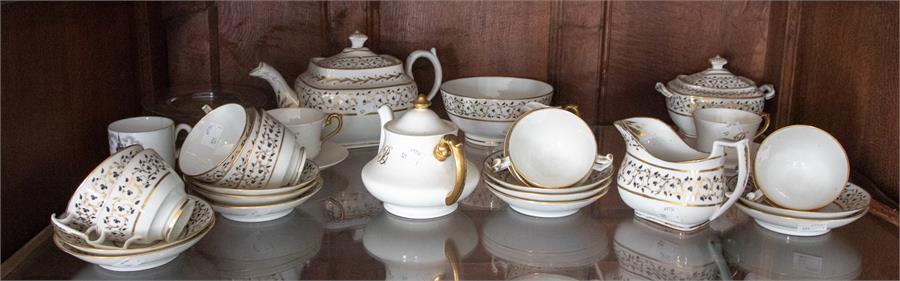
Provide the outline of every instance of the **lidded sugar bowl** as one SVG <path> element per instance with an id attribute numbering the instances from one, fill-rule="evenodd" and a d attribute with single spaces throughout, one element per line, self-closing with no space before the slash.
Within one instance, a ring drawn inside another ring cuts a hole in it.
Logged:
<path id="1" fill-rule="evenodd" d="M 337 113 L 343 115 L 343 130 L 334 138 L 335 142 L 351 147 L 359 147 L 377 144 L 379 137 L 379 119 L 375 113 L 379 107 L 386 105 L 399 114 L 411 109 L 418 92 L 412 73 L 413 63 L 419 58 L 426 58 L 433 64 L 435 71 L 434 85 L 427 96 L 429 100 L 437 93 L 442 80 L 441 66 L 433 47 L 430 51 L 418 50 L 410 53 L 405 62 L 391 55 L 377 54 L 363 45 L 369 37 L 357 31 L 349 37 L 352 45 L 332 57 L 317 57 L 311 59 L 306 70 L 295 81 L 293 90 L 279 72 L 262 61 L 249 75 L 267 80 L 275 91 L 279 107 L 306 107 L 319 109 L 326 113 Z"/>
<path id="2" fill-rule="evenodd" d="M 765 101 L 774 97 L 775 91 L 771 84 L 765 84 L 758 87 L 753 81 L 745 77 L 735 75 L 723 67 L 729 61 L 719 56 L 709 59 L 711 67 L 703 71 L 689 75 L 679 75 L 674 79 L 664 84 L 660 82 L 656 83 L 655 89 L 666 97 L 666 105 L 671 118 L 683 134 L 690 137 L 696 136 L 696 130 L 693 122 L 692 115 L 695 110 L 705 108 L 729 108 L 743 110 L 761 114 L 763 110 Z"/>
<path id="3" fill-rule="evenodd" d="M 378 110 L 382 125 L 378 154 L 362 168 L 361 177 L 363 184 L 370 193 L 383 203 L 385 210 L 397 216 L 416 219 L 434 218 L 452 213 L 458 206 L 457 202 L 472 193 L 480 178 L 478 172 L 467 172 L 467 167 L 477 167 L 465 158 L 460 138 L 456 136 L 458 129 L 452 122 L 441 119 L 428 108 L 431 104 L 425 96 L 418 96 L 413 108 L 395 120 L 390 106 L 384 105 Z"/>

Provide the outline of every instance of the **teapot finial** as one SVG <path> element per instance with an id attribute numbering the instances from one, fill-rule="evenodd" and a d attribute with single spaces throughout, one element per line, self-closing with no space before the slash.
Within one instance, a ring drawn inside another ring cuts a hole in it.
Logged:
<path id="1" fill-rule="evenodd" d="M 713 69 L 723 69 L 724 65 L 728 63 L 728 61 L 724 58 L 722 58 L 719 54 L 715 57 L 710 59 L 709 61 L 711 64 Z"/>
<path id="2" fill-rule="evenodd" d="M 414 108 L 417 109 L 425 109 L 429 107 L 430 107 L 431 103 L 428 99 L 428 98 L 423 95 L 418 95 L 414 102 Z"/>
<path id="3" fill-rule="evenodd" d="M 368 38 L 366 35 L 361 33 L 357 30 L 348 38 L 351 42 L 351 48 L 361 48 L 363 47 L 365 42 Z"/>

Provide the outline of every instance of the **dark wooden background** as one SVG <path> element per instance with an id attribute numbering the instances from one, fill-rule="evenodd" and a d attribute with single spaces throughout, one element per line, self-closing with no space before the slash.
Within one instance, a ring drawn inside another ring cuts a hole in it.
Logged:
<path id="1" fill-rule="evenodd" d="M 446 79 L 478 75 L 520 76 L 547 81 L 556 87 L 555 104 L 579 104 L 588 123 L 601 125 L 632 116 L 652 116 L 668 120 L 663 97 L 653 90 L 653 83 L 708 68 L 707 59 L 718 54 L 729 59 L 728 69 L 761 83 L 775 83 L 777 97 L 766 105 L 778 127 L 796 123 L 815 125 L 835 134 L 847 150 L 853 169 L 872 181 L 888 203 L 898 197 L 898 110 L 900 95 L 898 64 L 898 2 L 769 2 L 745 1 L 675 2 L 590 2 L 546 1 L 542 2 L 184 2 L 150 3 L 3 3 L 2 12 L 2 256 L 4 260 L 47 224 L 49 213 L 63 211 L 67 198 L 86 172 L 107 155 L 105 126 L 114 120 L 141 113 L 141 102 L 151 102 L 163 96 L 167 87 L 212 83 L 225 83 L 253 87 L 272 94 L 267 84 L 246 74 L 262 60 L 272 64 L 291 81 L 305 69 L 310 57 L 331 55 L 349 44 L 346 37 L 356 29 L 369 35 L 368 47 L 404 59 L 412 50 L 436 47 Z M 420 62 L 414 70 L 421 90 L 431 88 L 431 66 Z"/>

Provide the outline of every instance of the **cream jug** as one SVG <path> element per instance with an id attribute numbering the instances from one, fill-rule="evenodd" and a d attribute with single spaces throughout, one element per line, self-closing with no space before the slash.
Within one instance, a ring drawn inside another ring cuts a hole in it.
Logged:
<path id="1" fill-rule="evenodd" d="M 620 195 L 623 201 L 635 210 L 635 215 L 662 225 L 679 230 L 690 231 L 701 227 L 722 214 L 738 200 L 745 188 L 748 177 L 748 140 L 743 140 L 735 142 L 715 141 L 710 154 L 695 151 L 682 141 L 671 127 L 658 119 L 638 117 L 616 121 L 614 125 L 620 132 L 626 142 L 626 155 L 619 169 L 617 181 Z M 725 162 L 724 147 L 733 147 L 738 153 L 738 180 L 734 191 L 728 194 L 724 169 Z"/>
<path id="2" fill-rule="evenodd" d="M 378 110 L 382 125 L 378 154 L 363 167 L 361 174 L 362 181 L 368 191 L 383 203 L 385 210 L 395 215 L 408 218 L 423 219 L 443 216 L 452 213 L 457 207 L 457 202 L 472 193 L 479 180 L 479 172 L 467 173 L 467 167 L 476 167 L 465 159 L 462 149 L 462 143 L 457 136 L 458 129 L 453 123 L 441 119 L 429 109 L 430 103 L 425 96 L 418 96 L 412 109 L 395 121 L 391 107 L 383 106 Z"/>

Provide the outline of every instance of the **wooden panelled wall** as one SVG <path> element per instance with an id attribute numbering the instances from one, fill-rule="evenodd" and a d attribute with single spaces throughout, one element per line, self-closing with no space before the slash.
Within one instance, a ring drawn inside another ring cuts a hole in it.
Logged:
<path id="1" fill-rule="evenodd" d="M 257 87 L 270 93 L 267 83 L 246 74 L 262 60 L 271 64 L 290 80 L 302 73 L 311 57 L 332 55 L 350 44 L 346 38 L 356 29 L 368 35 L 367 47 L 402 58 L 413 50 L 435 47 L 443 65 L 444 79 L 483 75 L 519 76 L 547 81 L 555 87 L 554 104 L 578 104 L 590 124 L 610 124 L 615 120 L 635 116 L 654 116 L 668 121 L 663 97 L 653 90 L 653 83 L 707 68 L 709 58 L 719 54 L 729 59 L 728 69 L 761 83 L 774 83 L 778 95 L 766 105 L 780 126 L 796 123 L 816 125 L 834 133 L 848 150 L 853 166 L 880 186 L 891 199 L 898 196 L 898 85 L 897 2 L 857 3 L 726 1 L 690 2 L 601 2 L 545 1 L 539 2 L 239 2 L 167 3 L 161 10 L 166 29 L 169 80 L 174 84 L 221 82 Z M 432 67 L 420 62 L 414 69 L 420 89 L 431 89 Z"/>
<path id="2" fill-rule="evenodd" d="M 271 94 L 267 84 L 246 74 L 262 60 L 273 65 L 291 80 L 303 71 L 311 57 L 334 54 L 350 44 L 346 38 L 356 29 L 368 35 L 367 47 L 403 59 L 410 51 L 435 47 L 443 66 L 445 80 L 476 75 L 520 76 L 547 81 L 556 88 L 554 104 L 578 104 L 589 124 L 605 124 L 632 116 L 654 116 L 668 121 L 663 97 L 653 90 L 653 83 L 708 68 L 708 58 L 719 54 L 729 59 L 728 69 L 757 81 L 776 84 L 777 97 L 766 105 L 780 126 L 795 123 L 813 124 L 832 132 L 846 147 L 854 169 L 881 189 L 888 201 L 896 200 L 898 185 L 898 43 L 898 2 L 859 2 L 849 3 L 729 1 L 683 2 L 579 2 L 573 1 L 487 2 L 190 2 L 132 3 L 130 12 L 121 10 L 122 4 L 84 4 L 63 11 L 37 8 L 66 6 L 48 3 L 6 3 L 3 9 L 3 247 L 3 259 L 46 224 L 48 213 L 62 210 L 67 196 L 93 163 L 106 152 L 102 128 L 116 117 L 133 115 L 139 103 L 160 97 L 166 87 L 211 83 L 223 83 L 254 87 Z M 100 67 L 115 67 L 127 62 L 132 71 L 118 74 L 135 80 L 86 79 L 60 70 L 59 53 L 71 58 L 66 65 L 90 66 L 79 73 L 84 76 Z M 431 88 L 431 66 L 421 62 L 413 68 L 421 90 Z M 39 131 L 66 128 L 57 142 L 35 142 Z M 35 151 L 54 160 L 14 167 Z M 48 64 L 23 74 L 9 74 L 32 60 Z M 79 34 L 78 26 L 113 26 L 117 29 Z M 66 38 L 67 48 L 51 48 L 54 38 Z M 32 56 L 28 61 L 12 59 L 28 51 L 48 56 Z M 26 122 L 37 125 L 25 133 L 13 124 Z M 76 149 L 86 157 L 54 157 Z M 55 171 L 55 179 L 28 180 L 42 177 L 47 169 Z M 87 100 L 108 100 L 100 106 L 85 107 Z M 62 87 L 48 97 L 50 84 Z M 29 87 L 33 81 L 44 81 L 44 87 Z M 74 139 L 77 145 L 53 146 Z M 37 122 L 29 112 L 45 114 Z M 62 17 L 69 28 L 56 25 Z M 135 46 L 130 53 L 122 50 L 129 44 Z M 115 63 L 102 60 L 116 55 Z M 441 112 L 440 99 L 434 108 Z"/>

